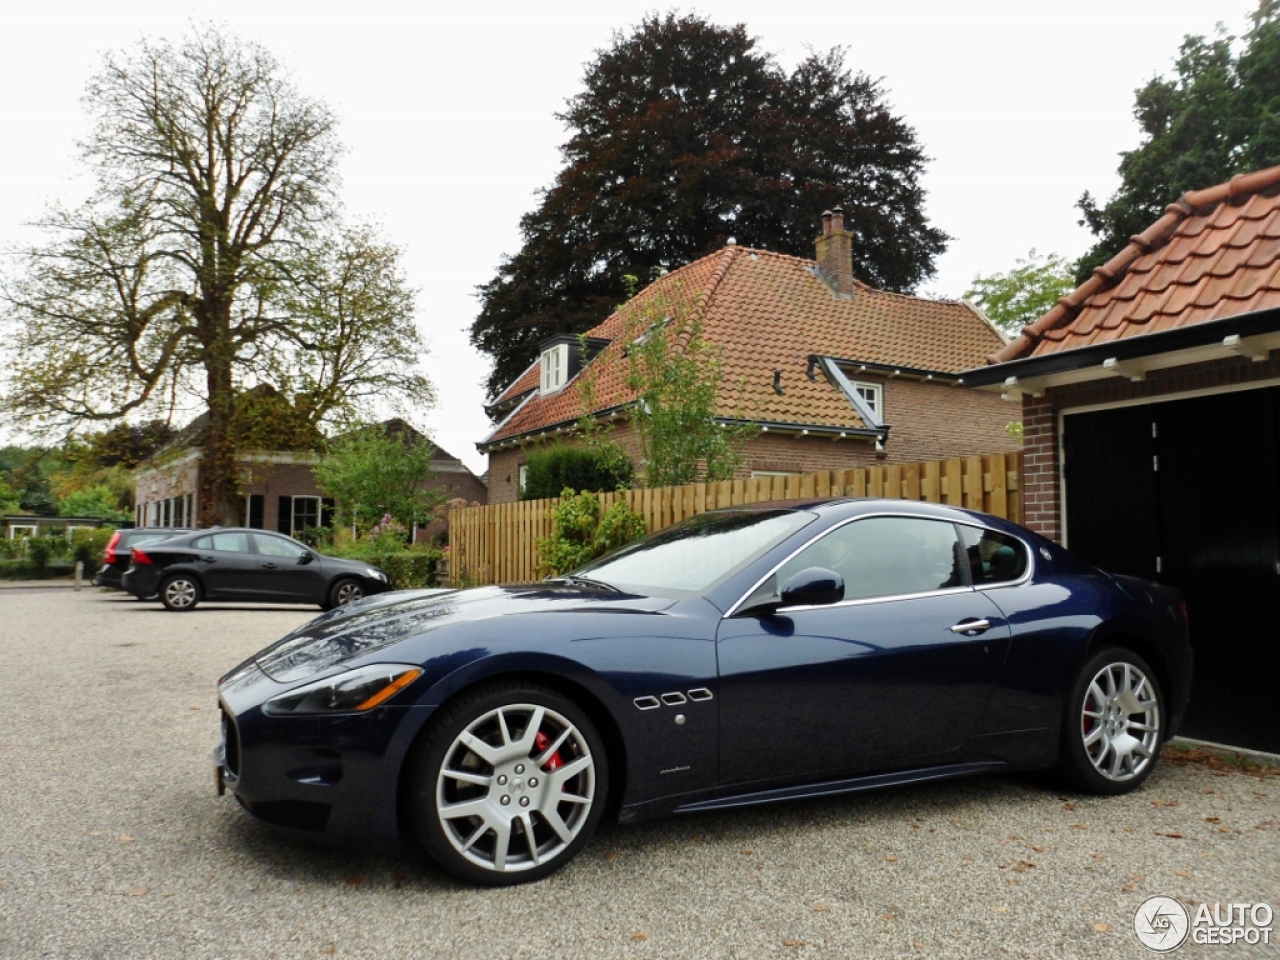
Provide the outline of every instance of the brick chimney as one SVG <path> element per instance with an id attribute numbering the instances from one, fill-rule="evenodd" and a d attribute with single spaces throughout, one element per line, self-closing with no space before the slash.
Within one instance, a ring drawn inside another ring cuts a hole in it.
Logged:
<path id="1" fill-rule="evenodd" d="M 854 296 L 854 285 L 852 251 L 852 235 L 844 229 L 843 211 L 840 206 L 822 213 L 823 233 L 815 241 L 817 262 L 825 280 L 839 295 Z"/>

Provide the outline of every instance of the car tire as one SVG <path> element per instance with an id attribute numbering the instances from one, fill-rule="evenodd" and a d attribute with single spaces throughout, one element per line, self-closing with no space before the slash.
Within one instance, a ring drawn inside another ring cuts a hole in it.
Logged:
<path id="1" fill-rule="evenodd" d="M 609 765 L 603 742 L 589 716 L 571 700 L 548 688 L 515 681 L 485 685 L 465 693 L 439 711 L 409 756 L 406 773 L 408 809 L 413 832 L 430 857 L 455 876 L 480 885 L 507 886 L 541 879 L 569 863 L 589 840 L 602 818 L 608 794 Z"/>
<path id="2" fill-rule="evenodd" d="M 330 586 L 324 606 L 325 609 L 333 609 L 363 598 L 366 594 L 365 588 L 358 580 L 348 577 L 344 577 L 337 580 Z"/>
<path id="3" fill-rule="evenodd" d="M 1059 776 L 1072 788 L 1089 793 L 1116 795 L 1136 789 L 1149 777 L 1156 764 L 1164 738 L 1167 710 L 1157 675 L 1142 657 L 1125 647 L 1103 647 L 1083 665 L 1070 689 L 1066 703 L 1058 767 Z"/>
<path id="4" fill-rule="evenodd" d="M 168 577 L 162 581 L 158 593 L 159 598 L 166 609 L 176 612 L 185 612 L 195 609 L 202 598 L 202 589 L 200 583 L 193 577 L 183 574 L 179 574 Z"/>

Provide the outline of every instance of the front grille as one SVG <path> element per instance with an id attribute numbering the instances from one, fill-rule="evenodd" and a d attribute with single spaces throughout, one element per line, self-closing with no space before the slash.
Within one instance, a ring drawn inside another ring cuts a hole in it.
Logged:
<path id="1" fill-rule="evenodd" d="M 240 773 L 240 746 L 238 730 L 234 719 L 224 707 L 221 711 L 221 718 L 224 764 L 225 768 L 231 775 L 238 777 Z"/>

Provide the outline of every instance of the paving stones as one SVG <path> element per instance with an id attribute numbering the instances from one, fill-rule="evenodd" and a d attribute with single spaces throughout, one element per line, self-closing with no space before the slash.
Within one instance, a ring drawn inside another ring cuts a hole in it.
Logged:
<path id="1" fill-rule="evenodd" d="M 608 828 L 567 869 L 540 883 L 496 891 L 462 887 L 412 851 L 382 855 L 336 850 L 280 835 L 214 793 L 209 761 L 217 727 L 215 678 L 315 613 L 301 608 L 209 605 L 186 615 L 100 592 L 0 594 L 0 958 L 119 958 L 431 958 L 1119 957 L 1146 955 L 1131 933 L 1132 912 L 1145 897 L 1159 893 L 1198 903 L 1280 901 L 1280 778 L 1191 758 L 1162 765 L 1142 791 L 1119 799 L 1066 795 L 1034 778 L 993 777 Z M 1197 948 L 1231 960 L 1260 947 Z"/>

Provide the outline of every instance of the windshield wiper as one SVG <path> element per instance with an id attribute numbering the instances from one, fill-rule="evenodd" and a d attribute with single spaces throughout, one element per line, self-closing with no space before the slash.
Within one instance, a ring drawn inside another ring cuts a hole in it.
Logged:
<path id="1" fill-rule="evenodd" d="M 610 592 L 621 593 L 622 591 L 614 585 L 587 577 L 575 575 L 568 575 L 560 577 L 554 579 L 557 581 L 566 583 L 589 586 L 606 590 Z"/>

